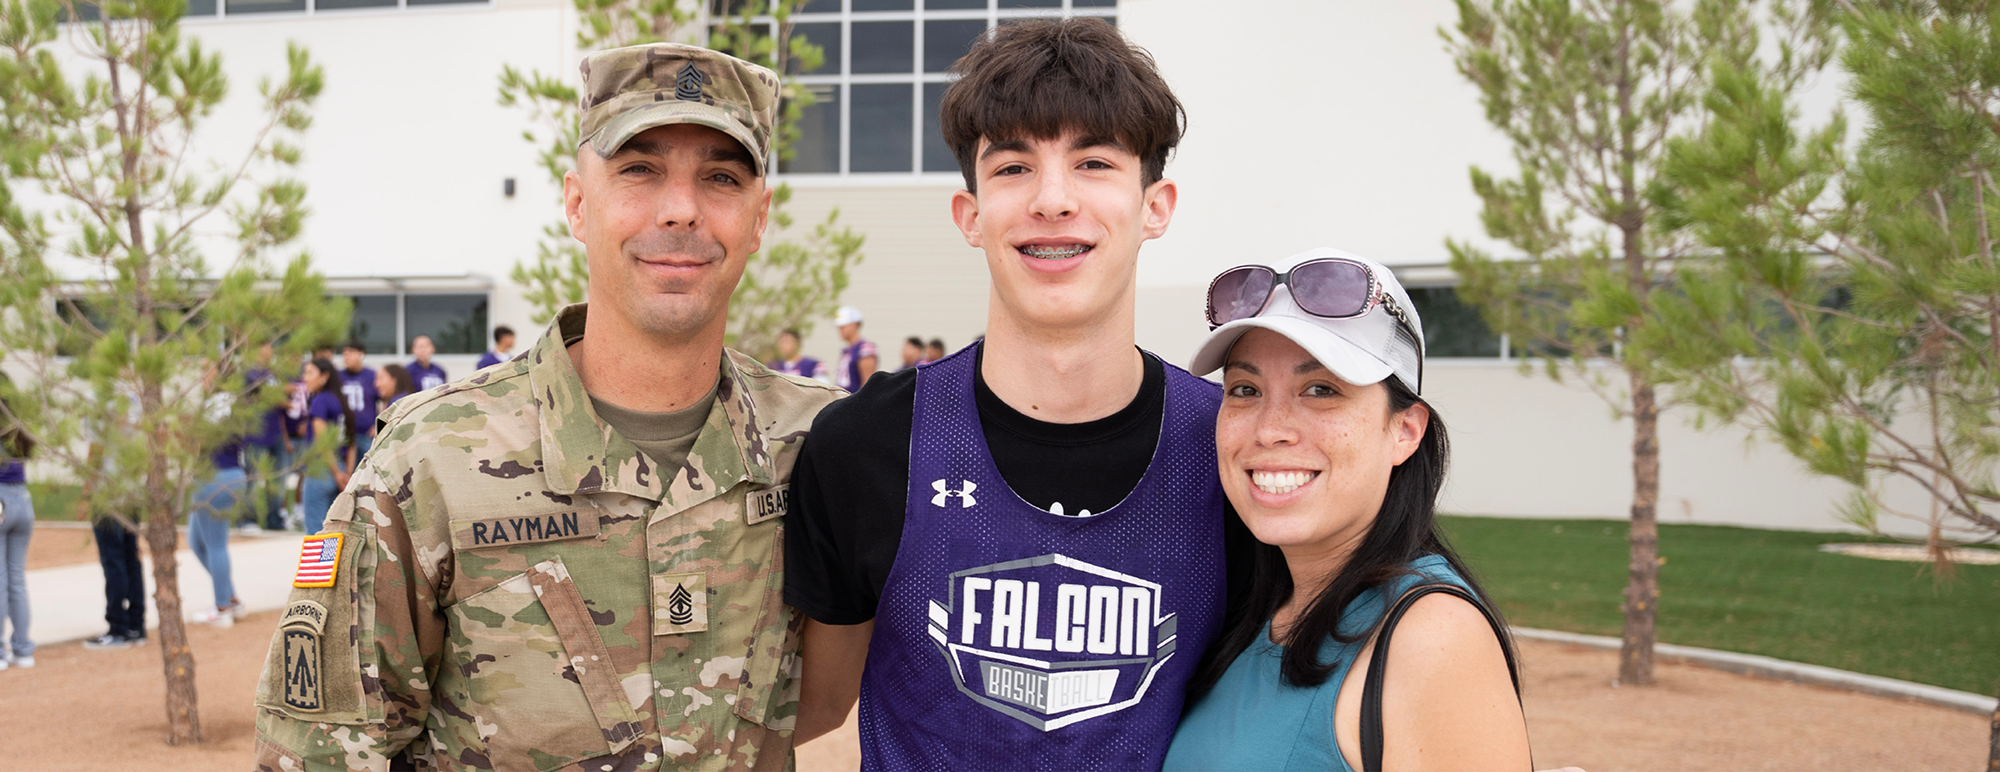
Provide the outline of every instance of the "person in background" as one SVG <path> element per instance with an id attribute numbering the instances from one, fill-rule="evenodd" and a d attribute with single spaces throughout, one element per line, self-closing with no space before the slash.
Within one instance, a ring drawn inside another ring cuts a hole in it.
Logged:
<path id="1" fill-rule="evenodd" d="M 378 415 L 385 414 L 396 401 L 414 393 L 418 390 L 412 380 L 412 374 L 401 365 L 389 364 L 377 371 L 374 385 L 379 396 L 378 405 Z"/>
<path id="2" fill-rule="evenodd" d="M 319 534 L 336 495 L 344 488 L 361 454 L 357 446 L 359 435 L 353 428 L 357 419 L 349 403 L 340 396 L 339 377 L 330 361 L 316 358 L 304 367 L 304 380 L 309 392 L 306 428 L 300 448 L 301 485 L 304 513 L 304 529 L 307 534 Z M 315 440 L 330 433 L 335 438 L 329 448 L 315 448 Z M 373 392 L 375 386 L 370 382 L 368 391 Z"/>
<path id="3" fill-rule="evenodd" d="M 345 427 L 357 447 L 357 457 L 365 456 L 370 449 L 374 438 L 374 427 L 379 396 L 375 384 L 375 371 L 363 365 L 366 352 L 365 344 L 357 340 L 346 344 L 342 351 L 343 370 L 335 376 L 337 393 L 344 399 L 352 418 Z"/>
<path id="4" fill-rule="evenodd" d="M 311 392 L 301 376 L 286 383 L 287 401 L 285 412 L 284 465 L 280 474 L 280 480 L 289 480 L 291 475 L 302 471 L 299 464 L 300 455 L 304 450 L 305 437 L 309 426 L 308 410 Z M 293 509 L 290 520 L 302 522 L 303 478 L 301 473 L 299 485 L 286 490 L 285 509 Z M 267 525 L 268 530 L 286 530 L 287 517 L 285 511 L 281 510 L 268 516 Z M 331 356 L 315 356 L 311 359 L 330 361 Z"/>
<path id="5" fill-rule="evenodd" d="M 104 578 L 108 632 L 84 642 L 83 647 L 90 650 L 121 649 L 144 645 L 146 641 L 145 583 L 136 532 L 141 525 L 141 514 L 136 511 L 126 513 L 124 520 L 113 513 L 97 510 L 93 523 L 93 538 Z M 101 464 L 111 473 L 113 461 L 105 456 L 102 438 L 109 430 L 103 423 L 91 426 L 95 438 L 88 452 L 93 464 Z M 132 414 L 127 420 L 136 424 L 137 396 L 129 392 L 122 392 L 112 398 L 122 402 Z M 79 508 L 90 513 L 92 490 L 86 485 Z"/>
<path id="6" fill-rule="evenodd" d="M 411 349 L 414 359 L 406 368 L 409 378 L 413 380 L 417 390 L 428 390 L 442 385 L 448 381 L 448 377 L 444 369 L 432 361 L 436 350 L 433 340 L 427 336 L 419 335 L 412 340 Z"/>
<path id="7" fill-rule="evenodd" d="M 876 371 L 878 366 L 877 348 L 873 342 L 861 339 L 862 312 L 854 306 L 842 306 L 837 310 L 834 322 L 841 338 L 847 345 L 842 351 L 835 369 L 835 385 L 851 393 L 859 390 Z"/>
<path id="8" fill-rule="evenodd" d="M 1397 279 L 1380 263 L 1333 249 L 1315 249 L 1275 263 L 1234 267 L 1214 279 L 1207 298 L 1212 331 L 1191 360 L 1193 374 L 1222 371 L 1224 398 L 1214 424 L 1222 489 L 1258 541 L 1248 599 L 1204 657 L 1188 689 L 1191 706 L 1179 725 L 1163 767 L 1168 770 L 1530 769 L 1529 746 L 1510 643 L 1491 602 L 1447 543 L 1434 510 L 1450 453 L 1445 424 L 1420 394 L 1424 356 L 1421 318 Z"/>
<path id="9" fill-rule="evenodd" d="M 243 440 L 241 466 L 247 477 L 254 506 L 241 508 L 241 529 L 250 532 L 260 531 L 260 521 L 273 530 L 281 529 L 285 491 L 283 481 L 289 466 L 289 439 L 287 434 L 288 406 L 280 405 L 265 410 L 257 430 Z M 274 344 L 266 343 L 260 347 L 255 366 L 245 373 L 244 386 L 247 397 L 254 404 L 266 398 L 265 388 L 285 388 L 270 369 L 274 353 Z"/>
<path id="10" fill-rule="evenodd" d="M 31 613 L 26 587 L 25 564 L 35 519 L 31 495 L 26 483 L 24 460 L 34 451 L 34 442 L 16 427 L 0 430 L 0 583 L 0 632 L 12 632 L 0 641 L 0 670 L 11 667 L 33 667 L 35 646 L 29 634 Z M 0 375 L 0 389 L 6 384 L 4 375 Z"/>
<path id="11" fill-rule="evenodd" d="M 476 365 L 479 370 L 502 362 L 511 358 L 511 352 L 515 342 L 515 333 L 509 326 L 501 325 L 493 329 L 494 348 L 484 353 Z"/>
<path id="12" fill-rule="evenodd" d="M 813 358 L 804 356 L 801 351 L 801 335 L 797 329 L 787 329 L 781 332 L 776 342 L 779 358 L 767 363 L 767 367 L 778 373 L 824 380 L 824 369 L 819 361 Z"/>
<path id="13" fill-rule="evenodd" d="M 924 360 L 926 363 L 943 359 L 946 353 L 945 345 L 941 338 L 932 338 L 927 345 Z"/>
<path id="14" fill-rule="evenodd" d="M 899 370 L 912 368 L 926 361 L 925 356 L 925 342 L 919 337 L 913 336 L 905 339 L 900 352 L 901 360 Z"/>
<path id="15" fill-rule="evenodd" d="M 214 607 L 195 613 L 194 621 L 219 627 L 229 627 L 246 612 L 234 592 L 231 561 L 228 550 L 229 526 L 244 503 L 249 481 L 242 465 L 242 438 L 231 438 L 211 453 L 213 470 L 193 494 L 189 509 L 188 537 L 190 549 L 211 578 L 215 601 Z M 234 394 L 212 393 L 207 406 L 212 421 L 227 420 L 235 405 Z M 209 391 L 214 392 L 213 372 L 203 377 Z"/>

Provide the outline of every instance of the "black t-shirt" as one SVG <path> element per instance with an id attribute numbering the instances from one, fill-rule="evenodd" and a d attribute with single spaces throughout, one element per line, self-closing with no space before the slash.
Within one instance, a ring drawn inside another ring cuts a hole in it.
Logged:
<path id="1" fill-rule="evenodd" d="M 872 620 L 900 544 L 907 503 L 916 369 L 871 377 L 860 392 L 826 406 L 816 419 L 791 476 L 791 509 L 786 522 L 785 601 L 823 624 L 857 624 Z M 990 452 L 1003 479 L 1024 500 L 1047 511 L 1059 504 L 1071 516 L 1110 509 L 1125 498 L 1149 468 L 1162 427 L 1166 385 L 1164 364 L 1146 353 L 1142 386 L 1131 403 L 1108 417 L 1075 425 L 1039 421 L 1010 408 L 986 386 L 980 366 L 975 364 L 975 398 Z M 1228 596 L 1233 606 L 1247 588 L 1253 539 L 1232 508 L 1225 515 Z"/>

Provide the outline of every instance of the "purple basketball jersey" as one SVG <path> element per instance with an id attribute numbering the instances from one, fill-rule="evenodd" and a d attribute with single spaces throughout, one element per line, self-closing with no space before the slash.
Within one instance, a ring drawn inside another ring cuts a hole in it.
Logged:
<path id="1" fill-rule="evenodd" d="M 1042 510 L 1016 496 L 997 470 L 987 447 L 975 402 L 975 345 L 918 370 L 906 518 L 896 558 L 883 590 L 864 676 L 859 716 L 864 770 L 1058 769 L 1099 770 L 1159 769 L 1181 713 L 1186 682 L 1220 626 L 1224 602 L 1223 498 L 1217 478 L 1213 429 L 1220 388 L 1168 365 L 1162 432 L 1147 472 L 1122 502 L 1090 517 L 1065 517 Z"/>

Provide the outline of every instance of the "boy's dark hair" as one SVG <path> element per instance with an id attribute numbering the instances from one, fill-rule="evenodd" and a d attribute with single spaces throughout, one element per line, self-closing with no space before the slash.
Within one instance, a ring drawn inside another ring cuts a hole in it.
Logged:
<path id="1" fill-rule="evenodd" d="M 920 350 L 925 348 L 925 341 L 921 338 L 916 336 L 913 336 L 906 338 L 905 343 L 916 347 Z"/>
<path id="2" fill-rule="evenodd" d="M 786 328 L 780 332 L 780 336 L 789 336 L 796 340 L 802 341 L 803 336 L 802 336 L 797 328 Z"/>
<path id="3" fill-rule="evenodd" d="M 494 328 L 493 333 L 493 339 L 495 343 L 499 343 L 503 338 L 516 335 L 514 331 L 511 327 L 505 325 L 501 325 Z"/>
<path id="4" fill-rule="evenodd" d="M 968 191 L 976 193 L 976 155 L 981 137 L 993 143 L 1057 139 L 1072 131 L 1084 141 L 1117 145 L 1141 158 L 1142 187 L 1162 179 L 1167 159 L 1180 140 L 1185 126 L 1185 110 L 1158 72 L 1151 54 L 1125 40 L 1114 26 L 1095 18 L 1027 20 L 1003 25 L 950 68 L 960 78 L 947 88 L 940 105 L 942 134 L 960 166 Z"/>
<path id="5" fill-rule="evenodd" d="M 368 352 L 365 344 L 358 340 L 352 340 L 343 345 L 343 351 L 351 349 L 364 354 Z"/>
<path id="6" fill-rule="evenodd" d="M 935 347 L 940 349 L 944 349 L 944 343 L 941 338 L 932 338 L 928 343 L 928 347 Z"/>

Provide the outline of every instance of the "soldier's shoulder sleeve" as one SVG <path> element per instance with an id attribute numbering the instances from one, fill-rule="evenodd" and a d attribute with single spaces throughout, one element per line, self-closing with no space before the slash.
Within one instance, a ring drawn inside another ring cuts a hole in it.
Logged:
<path id="1" fill-rule="evenodd" d="M 756 404 L 761 424 L 784 430 L 807 431 L 811 426 L 814 418 L 823 408 L 848 394 L 845 390 L 813 379 L 772 371 L 753 358 L 733 350 L 727 350 L 744 386 Z"/>
<path id="2" fill-rule="evenodd" d="M 405 746 L 421 753 L 429 744 L 411 742 L 421 736 L 430 701 L 430 673 L 442 648 L 443 632 L 437 601 L 449 551 L 435 549 L 429 529 L 412 530 L 405 512 L 415 506 L 407 457 L 391 448 L 369 455 L 348 488 L 336 500 L 323 531 L 301 541 L 290 597 L 279 621 L 257 691 L 256 765 L 259 770 L 380 770 Z"/>

